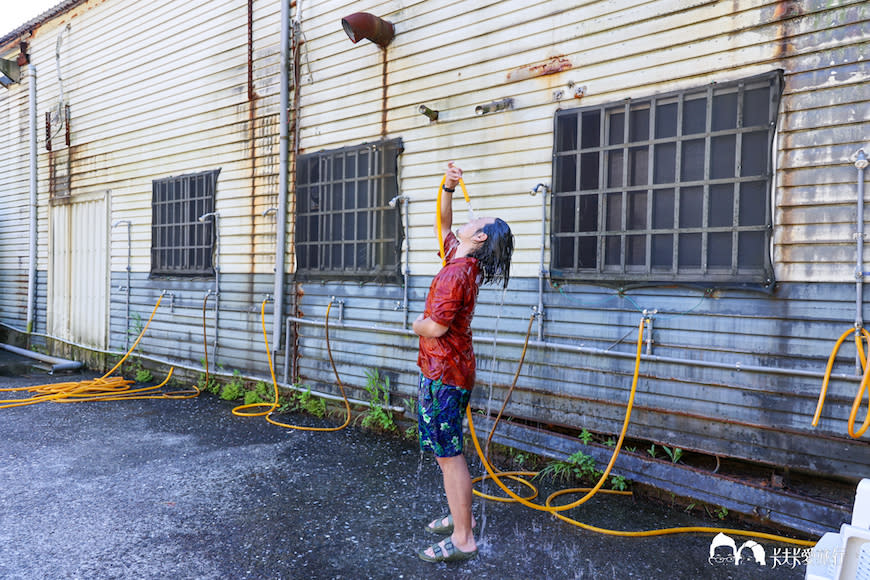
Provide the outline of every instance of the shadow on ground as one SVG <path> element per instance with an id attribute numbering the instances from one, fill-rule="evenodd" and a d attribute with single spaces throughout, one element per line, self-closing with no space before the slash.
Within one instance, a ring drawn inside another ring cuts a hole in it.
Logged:
<path id="1" fill-rule="evenodd" d="M 421 457 L 414 443 L 350 428 L 337 432 L 307 432 L 282 429 L 259 419 L 232 416 L 232 405 L 206 394 L 196 399 L 36 405 L 0 410 L 0 487 L 4 496 L 0 517 L 0 578 L 247 578 L 354 579 L 367 578 L 706 579 L 803 579 L 805 569 L 794 546 L 761 540 L 767 554 L 767 564 L 708 561 L 711 535 L 684 535 L 629 539 L 590 533 L 523 506 L 476 499 L 475 512 L 480 521 L 480 557 L 462 565 L 428 564 L 414 554 L 435 539 L 421 528 L 444 510 L 438 468 L 431 457 Z M 618 529 L 643 529 L 689 525 L 711 526 L 711 521 L 630 498 L 597 497 L 567 515 L 588 523 Z M 86 375 L 50 376 L 37 374 L 0 379 L 0 386 L 20 386 L 90 378 Z M 302 416 L 286 416 L 282 419 L 317 426 L 332 423 Z"/>

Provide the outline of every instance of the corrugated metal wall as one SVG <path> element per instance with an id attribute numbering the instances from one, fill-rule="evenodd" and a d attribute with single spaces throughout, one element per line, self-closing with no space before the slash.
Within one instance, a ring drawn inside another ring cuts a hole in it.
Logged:
<path id="1" fill-rule="evenodd" d="M 642 309 L 654 310 L 652 356 L 644 358 L 637 402 L 629 436 L 689 450 L 836 477 L 858 478 L 870 471 L 870 445 L 845 436 L 845 419 L 855 391 L 854 348 L 847 345 L 839 357 L 821 426 L 810 428 L 826 359 L 836 339 L 855 319 L 854 238 L 856 172 L 847 157 L 865 143 L 868 130 L 864 34 L 870 16 L 866 2 L 775 2 L 745 3 L 656 1 L 628 6 L 621 2 L 525 3 L 420 2 L 407 5 L 371 2 L 353 6 L 392 21 L 398 34 L 384 54 L 370 42 L 350 45 L 336 24 L 349 10 L 337 1 L 309 7 L 303 23 L 308 71 L 302 82 L 302 150 L 310 151 L 354 144 L 383 135 L 380 113 L 386 110 L 386 136 L 403 138 L 400 187 L 410 198 L 410 321 L 421 311 L 429 281 L 439 266 L 430 229 L 438 180 L 449 159 L 462 165 L 476 211 L 505 217 L 516 233 L 515 275 L 501 305 L 501 292 L 483 291 L 473 326 L 479 336 L 477 405 L 488 406 L 490 381 L 499 404 L 521 351 L 515 344 L 497 346 L 493 364 L 492 331 L 514 342 L 522 338 L 537 295 L 540 243 L 540 199 L 527 193 L 535 184 L 550 181 L 554 113 L 557 108 L 608 103 L 785 69 L 785 86 L 778 129 L 774 265 L 778 284 L 773 294 L 743 290 L 663 287 L 621 293 L 598 285 L 545 285 L 543 340 L 588 348 L 576 351 L 532 347 L 508 414 L 535 424 L 616 433 L 621 425 L 633 368 L 633 344 Z M 334 326 L 332 349 L 345 384 L 362 386 L 366 367 L 388 371 L 395 379 L 394 405 L 414 396 L 416 341 L 405 334 L 364 332 Z M 401 328 L 401 313 L 392 309 L 401 296 L 399 287 L 304 284 L 300 307 L 306 316 L 321 319 L 332 295 L 344 301 L 343 314 L 347 323 Z M 299 326 L 302 379 L 334 391 L 321 327 Z M 514 98 L 513 111 L 476 117 L 474 106 L 506 97 Z M 587 87 L 582 101 L 565 96 L 569 80 Z M 416 111 L 421 103 L 440 112 L 434 124 Z M 544 66 L 568 68 L 555 74 L 534 76 Z M 338 79 L 355 88 L 353 100 L 340 90 Z"/>
<path id="2" fill-rule="evenodd" d="M 347 3 L 331 0 L 303 4 L 302 21 L 300 149 L 303 153 L 401 136 L 400 189 L 409 199 L 409 321 L 420 312 L 429 282 L 438 268 L 431 228 L 437 184 L 448 160 L 462 165 L 476 211 L 506 218 L 516 235 L 515 267 L 508 292 L 482 291 L 473 327 L 480 337 L 477 405 L 499 401 L 514 372 L 528 318 L 538 301 L 541 199 L 528 191 L 552 178 L 553 116 L 557 109 L 614 102 L 782 69 L 786 77 L 777 136 L 774 241 L 775 293 L 664 287 L 622 293 L 597 285 L 545 285 L 543 341 L 583 348 L 532 347 L 509 414 L 537 424 L 614 433 L 619 426 L 631 376 L 634 334 L 643 309 L 655 309 L 652 354 L 644 359 L 631 437 L 701 452 L 844 478 L 863 476 L 870 467 L 869 443 L 844 436 L 844 419 L 856 386 L 854 378 L 835 378 L 820 429 L 808 427 L 826 358 L 837 336 L 855 320 L 854 239 L 856 174 L 847 157 L 865 142 L 870 124 L 865 90 L 868 12 L 867 2 L 658 0 L 647 2 L 392 1 Z M 131 311 L 145 320 L 161 291 L 172 293 L 141 347 L 146 354 L 195 362 L 201 360 L 201 299 L 215 281 L 150 279 L 150 180 L 220 167 L 216 206 L 221 215 L 221 304 L 218 357 L 225 368 L 265 373 L 259 322 L 259 302 L 271 289 L 275 215 L 262 213 L 276 204 L 279 4 L 255 0 L 248 44 L 248 5 L 238 0 L 151 3 L 144 28 L 140 5 L 130 0 L 85 3 L 41 26 L 33 40 L 33 61 L 46 77 L 40 88 L 40 114 L 54 106 L 60 90 L 52 74 L 57 36 L 63 33 L 64 90 L 71 107 L 71 195 L 110 191 L 111 219 L 132 221 Z M 331 335 L 337 365 L 350 394 L 362 399 L 365 368 L 380 368 L 392 376 L 394 406 L 414 396 L 416 341 L 403 330 L 402 287 L 330 283 L 299 285 L 299 315 L 321 322 L 332 295 L 344 301 L 342 316 L 350 323 L 392 327 L 394 334 L 335 328 Z M 111 229 L 110 349 L 120 348 L 125 339 L 126 229 Z M 320 326 L 298 326 L 300 380 L 336 392 Z M 368 11 L 394 22 L 397 36 L 385 52 L 365 40 L 353 46 L 341 30 L 340 19 L 353 11 Z M 21 265 L 12 263 L 19 240 L 1 231 L 0 276 L 3 322 L 17 322 L 21 315 L 6 314 L 6 304 L 19 304 Z M 39 329 L 47 317 L 49 159 L 41 148 Z M 0 146 L 18 156 L 15 169 L 0 168 L 0 183 L 20 201 L 26 192 L 26 152 L 4 139 Z M 512 97 L 513 110 L 476 116 L 475 105 Z M 0 107 L 25 108 L 23 86 L 1 96 Z M 854 348 L 846 346 L 835 372 L 854 376 Z M 421 103 L 441 112 L 435 124 L 416 111 Z M 581 101 L 570 96 L 569 81 L 587 88 Z M 496 326 L 501 343 L 490 342 Z"/>
<path id="3" fill-rule="evenodd" d="M 259 309 L 263 297 L 272 291 L 276 214 L 263 212 L 277 205 L 280 6 L 277 2 L 220 1 L 162 2 L 148 4 L 147 26 L 143 26 L 142 3 L 118 0 L 110 2 L 83 2 L 41 24 L 30 40 L 29 54 L 40 75 L 38 118 L 57 107 L 61 92 L 70 110 L 69 147 L 65 142 L 65 129 L 53 138 L 53 151 L 47 152 L 43 127 L 39 126 L 39 271 L 36 330 L 92 347 L 122 350 L 146 321 L 161 292 L 168 292 L 138 352 L 197 365 L 202 358 L 201 298 L 216 286 L 213 278 L 178 279 L 150 277 L 151 181 L 170 176 L 220 168 L 215 205 L 220 214 L 221 284 L 218 360 L 209 362 L 224 369 L 268 370 L 262 350 Z M 3 131 L 14 130 L 1 143 L 15 163 L 3 163 L 1 203 L 10 205 L 0 218 L 6 223 L 0 269 L 4 323 L 24 327 L 26 281 L 28 129 L 26 83 L 0 95 L 13 125 L 3 123 Z M 95 195 L 107 197 L 99 224 L 74 209 Z M 126 321 L 128 249 L 131 257 L 130 322 Z M 214 341 L 214 297 L 208 304 L 209 342 Z M 68 202 L 49 203 L 49 196 L 68 195 Z M 97 272 L 106 262 L 112 277 Z M 129 249 L 126 220 L 131 223 Z"/>
<path id="4" fill-rule="evenodd" d="M 28 95 L 29 77 L 24 69 L 20 83 L 0 90 L 0 169 L 0 250 L 0 310 L 3 322 L 24 329 L 27 321 L 27 310 L 26 301 L 28 280 L 29 182 L 29 140 Z"/>

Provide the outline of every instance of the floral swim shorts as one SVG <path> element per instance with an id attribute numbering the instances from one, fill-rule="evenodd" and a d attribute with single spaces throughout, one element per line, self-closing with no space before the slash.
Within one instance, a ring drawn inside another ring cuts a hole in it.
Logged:
<path id="1" fill-rule="evenodd" d="M 429 449 L 438 457 L 452 457 L 462 454 L 463 443 L 462 428 L 463 414 L 470 398 L 470 391 L 459 387 L 443 384 L 440 379 L 434 380 L 427 378 L 421 374 L 420 378 L 418 402 L 418 421 L 420 446 L 421 450 Z"/>

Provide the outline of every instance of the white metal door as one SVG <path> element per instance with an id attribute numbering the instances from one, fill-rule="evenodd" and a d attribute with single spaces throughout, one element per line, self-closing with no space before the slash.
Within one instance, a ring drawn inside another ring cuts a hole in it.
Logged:
<path id="1" fill-rule="evenodd" d="M 108 257 L 109 219 L 107 198 L 105 194 L 74 196 L 68 203 L 58 202 L 51 206 L 48 294 L 48 328 L 51 335 L 76 343 L 103 349 L 107 346 L 107 323 L 109 286 L 108 267 Z"/>

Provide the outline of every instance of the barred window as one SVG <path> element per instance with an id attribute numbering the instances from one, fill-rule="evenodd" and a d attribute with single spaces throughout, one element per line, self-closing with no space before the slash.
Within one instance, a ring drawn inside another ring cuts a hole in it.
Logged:
<path id="1" fill-rule="evenodd" d="M 152 184 L 152 224 L 151 273 L 159 275 L 214 275 L 212 258 L 215 242 L 214 218 L 199 222 L 198 217 L 214 211 L 214 203 L 217 180 L 220 169 L 154 180 Z"/>
<path id="2" fill-rule="evenodd" d="M 551 272 L 555 278 L 623 282 L 691 282 L 721 284 L 772 284 L 772 269 L 769 248 L 772 227 L 771 206 L 772 144 L 782 83 L 781 71 L 729 83 L 715 83 L 705 87 L 606 105 L 558 111 L 555 115 L 551 250 Z"/>
<path id="3" fill-rule="evenodd" d="M 400 204 L 389 202 L 398 194 L 397 159 L 403 148 L 401 138 L 298 156 L 297 164 L 295 245 L 297 258 L 297 277 L 304 279 L 349 279 L 380 281 L 398 281 L 400 277 L 400 259 L 403 234 L 400 222 Z"/>

